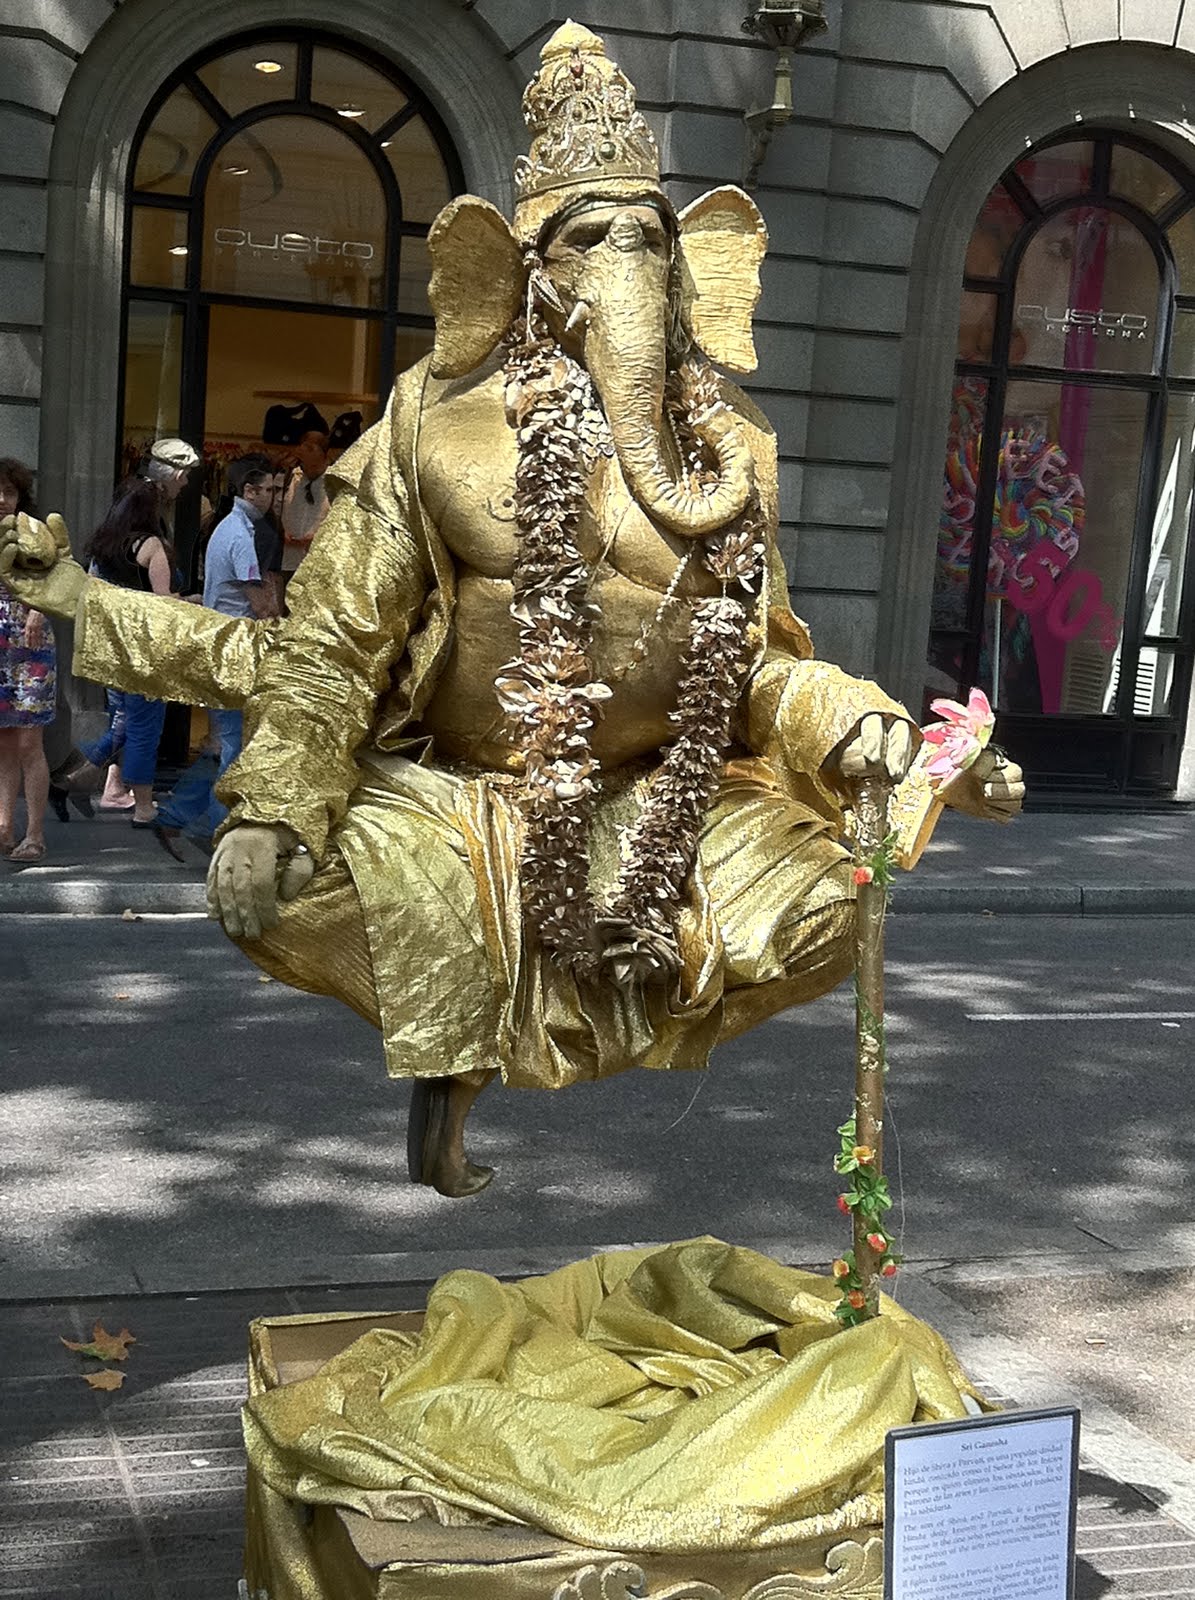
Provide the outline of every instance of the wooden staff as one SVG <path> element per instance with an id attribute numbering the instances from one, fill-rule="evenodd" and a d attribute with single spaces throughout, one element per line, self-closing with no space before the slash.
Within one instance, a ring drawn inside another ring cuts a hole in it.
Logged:
<path id="1" fill-rule="evenodd" d="M 884 1030 L 884 925 L 888 890 L 880 875 L 857 886 L 856 943 L 856 1028 L 855 1135 L 857 1145 L 869 1147 L 875 1154 L 867 1169 L 877 1176 L 882 1175 L 885 1053 Z M 856 859 L 865 863 L 875 859 L 888 835 L 890 784 L 887 779 L 861 779 L 856 788 L 855 821 Z M 853 1241 L 856 1271 L 867 1303 L 862 1315 L 867 1319 L 878 1314 L 879 1300 L 877 1276 L 878 1256 L 866 1239 L 873 1226 L 857 1210 L 853 1217 Z"/>

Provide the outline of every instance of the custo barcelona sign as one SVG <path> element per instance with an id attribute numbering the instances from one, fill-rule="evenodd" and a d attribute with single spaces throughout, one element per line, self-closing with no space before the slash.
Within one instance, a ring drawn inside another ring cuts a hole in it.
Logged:
<path id="1" fill-rule="evenodd" d="M 1025 327 L 1035 324 L 1042 325 L 1047 333 L 1060 336 L 1079 330 L 1090 330 L 1105 338 L 1137 341 L 1146 339 L 1151 319 L 1141 314 L 1100 309 L 1091 310 L 1069 307 L 1053 310 L 1043 305 L 1027 303 L 1016 305 L 1015 314 L 1016 321 Z"/>
<path id="2" fill-rule="evenodd" d="M 263 254 L 288 254 L 305 257 L 338 257 L 364 263 L 374 260 L 376 247 L 365 241 L 341 240 L 292 232 L 255 234 L 252 230 L 228 227 L 215 228 L 213 238 L 217 246 L 238 251 L 244 249 Z"/>

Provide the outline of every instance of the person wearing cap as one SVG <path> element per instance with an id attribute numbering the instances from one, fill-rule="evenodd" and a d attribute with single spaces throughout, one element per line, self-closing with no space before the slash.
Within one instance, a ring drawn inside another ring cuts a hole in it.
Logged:
<path id="1" fill-rule="evenodd" d="M 137 474 L 121 483 L 110 509 L 88 543 L 85 554 L 93 574 L 121 588 L 167 596 L 176 594 L 176 558 L 167 519 L 199 456 L 191 447 L 177 437 L 156 440 Z M 120 696 L 115 711 L 124 715 L 125 739 L 121 761 L 122 776 L 134 795 L 133 828 L 153 828 L 156 821 L 153 788 L 166 702 L 129 691 Z"/>

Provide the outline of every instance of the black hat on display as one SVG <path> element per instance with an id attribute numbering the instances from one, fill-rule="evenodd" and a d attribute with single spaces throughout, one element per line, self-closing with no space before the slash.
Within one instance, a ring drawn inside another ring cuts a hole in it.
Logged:
<path id="1" fill-rule="evenodd" d="M 347 411 L 338 416 L 333 423 L 328 442 L 328 450 L 343 450 L 355 443 L 361 435 L 363 427 L 363 414 L 359 411 Z"/>
<path id="2" fill-rule="evenodd" d="M 278 404 L 270 407 L 266 413 L 261 436 L 262 442 L 269 445 L 293 447 L 298 445 L 305 434 L 312 432 L 328 434 L 328 423 L 320 411 L 309 400 L 294 405 Z"/>

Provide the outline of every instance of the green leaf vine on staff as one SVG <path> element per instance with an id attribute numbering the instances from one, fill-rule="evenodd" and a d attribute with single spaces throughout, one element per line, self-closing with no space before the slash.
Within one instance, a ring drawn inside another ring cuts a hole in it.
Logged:
<path id="1" fill-rule="evenodd" d="M 877 1150 L 857 1142 L 856 1118 L 852 1116 L 837 1129 L 841 1146 L 833 1164 L 838 1175 L 850 1178 L 850 1187 L 839 1194 L 837 1202 L 840 1212 L 861 1223 L 867 1245 L 874 1254 L 879 1275 L 886 1280 L 894 1277 L 901 1259 L 885 1226 L 885 1213 L 891 1209 L 892 1201 L 886 1177 L 876 1168 Z M 833 1262 L 832 1271 L 841 1295 L 833 1313 L 845 1328 L 865 1321 L 869 1311 L 867 1294 L 853 1247 Z M 895 874 L 896 834 L 890 831 L 878 847 L 869 854 L 856 853 L 853 876 L 856 886 L 875 885 L 887 896 Z M 856 987 L 856 998 L 861 1047 L 883 1074 L 887 1072 L 886 1042 L 883 1018 L 875 1015 Z"/>

